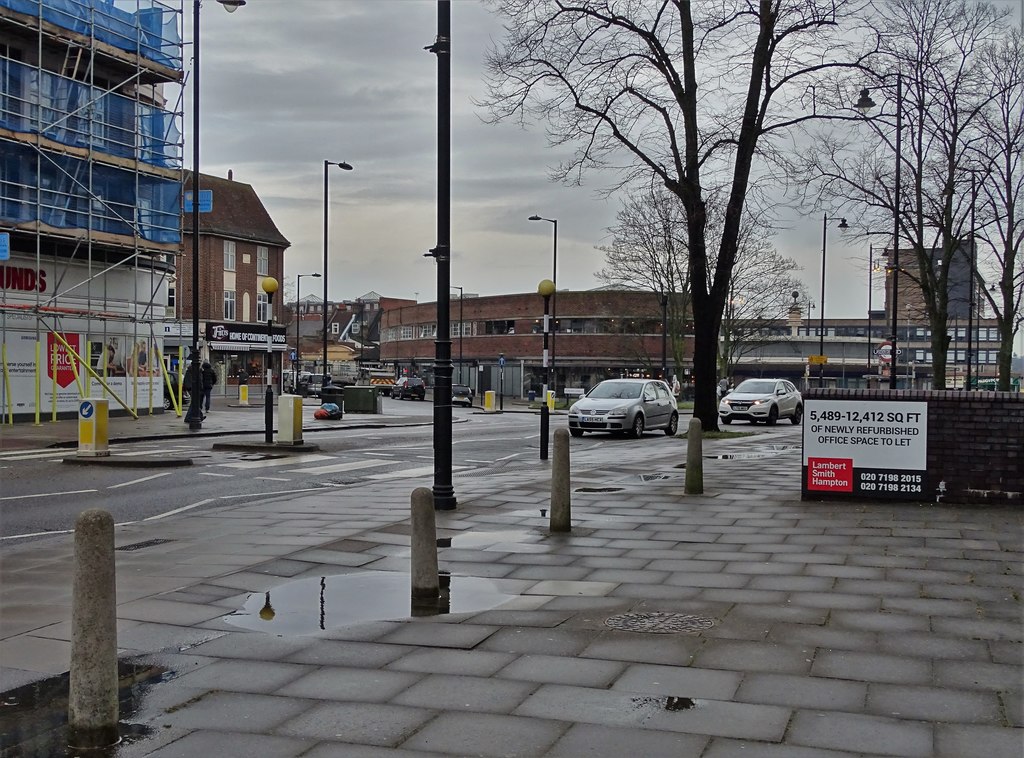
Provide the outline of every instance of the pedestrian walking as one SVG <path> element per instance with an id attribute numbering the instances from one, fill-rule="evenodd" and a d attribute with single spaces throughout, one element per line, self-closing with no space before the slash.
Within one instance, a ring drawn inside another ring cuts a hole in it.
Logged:
<path id="1" fill-rule="evenodd" d="M 217 382 L 217 374 L 209 362 L 202 362 L 202 369 L 203 401 L 206 413 L 210 412 L 211 397 L 213 388 Z"/>

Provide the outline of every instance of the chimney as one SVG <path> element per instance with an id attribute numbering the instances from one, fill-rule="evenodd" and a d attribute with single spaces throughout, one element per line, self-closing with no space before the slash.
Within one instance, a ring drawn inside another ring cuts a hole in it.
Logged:
<path id="1" fill-rule="evenodd" d="M 233 170 L 229 169 L 227 173 L 227 177 L 228 181 L 233 181 Z"/>

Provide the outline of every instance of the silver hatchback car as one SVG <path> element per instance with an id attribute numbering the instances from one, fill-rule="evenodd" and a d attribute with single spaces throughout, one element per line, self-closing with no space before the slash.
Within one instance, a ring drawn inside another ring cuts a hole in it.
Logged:
<path id="1" fill-rule="evenodd" d="M 676 434 L 678 427 L 678 413 L 675 400 L 668 386 L 660 380 L 640 379 L 610 379 L 598 383 L 582 398 L 571 406 L 569 413 L 569 431 L 572 436 L 579 437 L 587 431 L 599 431 L 617 433 L 627 433 L 636 438 L 641 437 L 646 429 L 661 429 L 669 436 Z"/>

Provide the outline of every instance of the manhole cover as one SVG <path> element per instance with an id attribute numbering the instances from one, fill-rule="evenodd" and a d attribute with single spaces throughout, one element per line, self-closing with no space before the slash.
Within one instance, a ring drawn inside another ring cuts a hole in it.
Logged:
<path id="1" fill-rule="evenodd" d="M 640 475 L 640 479 L 644 482 L 668 480 L 673 479 L 678 479 L 680 476 L 673 474 L 660 473 L 656 474 L 644 474 Z"/>
<path id="2" fill-rule="evenodd" d="M 697 633 L 715 626 L 716 620 L 711 618 L 676 613 L 662 612 L 649 612 L 647 613 L 630 613 L 613 616 L 606 619 L 605 625 L 613 629 L 632 632 L 665 634 L 676 633 Z"/>
<path id="3" fill-rule="evenodd" d="M 579 487 L 574 491 L 585 493 L 602 493 L 622 491 L 623 488 L 617 487 Z"/>

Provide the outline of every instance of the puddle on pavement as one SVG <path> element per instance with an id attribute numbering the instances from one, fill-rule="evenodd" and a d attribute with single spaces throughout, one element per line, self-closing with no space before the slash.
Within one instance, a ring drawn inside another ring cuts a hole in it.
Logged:
<path id="1" fill-rule="evenodd" d="M 68 707 L 69 673 L 55 676 L 10 690 L 0 695 L 0 758 L 8 758 L 36 756 L 50 758 L 88 757 L 93 758 L 114 758 L 125 744 L 144 738 L 151 733 L 152 727 L 127 722 L 141 707 L 142 699 L 153 685 L 174 677 L 174 672 L 159 666 L 118 661 L 119 707 L 120 721 L 118 727 L 121 740 L 119 744 L 105 748 L 84 750 L 67 747 L 68 735 L 67 717 Z"/>
<path id="2" fill-rule="evenodd" d="M 513 546 L 517 543 L 535 543 L 541 538 L 540 534 L 526 530 L 513 530 L 474 531 L 468 531 L 451 536 L 449 547 L 462 548 L 485 547 L 494 545 Z M 529 512 L 531 516 L 536 514 Z"/>
<path id="3" fill-rule="evenodd" d="M 266 593 L 251 593 L 240 610 L 222 618 L 231 626 L 278 635 L 309 635 L 358 623 L 441 613 L 458 613 L 489 610 L 518 597 L 501 591 L 493 581 L 484 578 L 457 576 L 450 577 L 450 585 L 437 609 L 430 613 L 411 606 L 411 585 L 409 574 L 394 572 L 360 572 L 304 579 L 284 584 Z"/>

